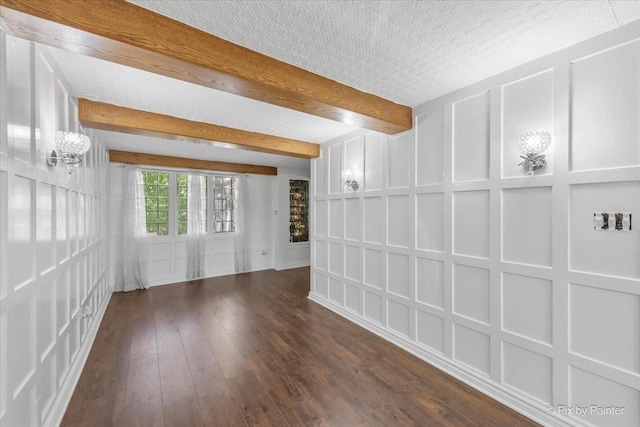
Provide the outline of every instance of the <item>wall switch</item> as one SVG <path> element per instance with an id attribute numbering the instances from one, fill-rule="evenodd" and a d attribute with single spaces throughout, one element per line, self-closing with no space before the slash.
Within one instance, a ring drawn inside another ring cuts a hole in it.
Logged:
<path id="1" fill-rule="evenodd" d="M 608 229 L 611 230 L 615 230 L 616 228 L 616 217 L 615 213 L 611 212 L 609 213 L 608 214 Z"/>
<path id="2" fill-rule="evenodd" d="M 604 228 L 604 224 L 605 224 L 603 216 L 604 215 L 600 212 L 594 212 L 593 215 L 593 226 L 594 230 L 600 230 Z"/>
<path id="3" fill-rule="evenodd" d="M 262 250 L 261 254 L 263 255 L 267 255 L 268 253 L 269 252 L 265 249 L 266 250 Z"/>
<path id="4" fill-rule="evenodd" d="M 622 214 L 622 230 L 627 231 L 631 231 L 632 229 L 632 214 L 627 212 Z"/>
<path id="5" fill-rule="evenodd" d="M 615 229 L 621 231 L 619 230 L 623 230 L 623 214 L 621 213 L 615 213 Z"/>
<path id="6" fill-rule="evenodd" d="M 593 212 L 593 226 L 594 230 L 619 231 L 628 231 L 632 230 L 632 215 L 629 211 L 624 213 L 618 212 Z"/>

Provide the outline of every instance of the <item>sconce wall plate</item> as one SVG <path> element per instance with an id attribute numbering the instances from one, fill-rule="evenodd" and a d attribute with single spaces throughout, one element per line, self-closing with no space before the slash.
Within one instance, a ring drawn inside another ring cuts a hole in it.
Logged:
<path id="1" fill-rule="evenodd" d="M 354 191 L 358 190 L 359 186 L 358 182 L 355 180 L 346 180 L 345 183 L 345 185 L 349 187 Z"/>
<path id="2" fill-rule="evenodd" d="M 524 166 L 527 171 L 527 175 L 533 175 L 535 171 L 540 169 L 546 166 L 545 155 L 537 154 L 526 154 L 528 155 L 519 157 L 525 161 L 518 164 L 518 166 Z"/>
<path id="3" fill-rule="evenodd" d="M 51 167 L 55 167 L 56 166 L 58 161 L 57 156 L 57 154 L 55 150 L 51 150 L 51 152 L 49 153 L 47 153 L 46 159 L 47 165 Z"/>

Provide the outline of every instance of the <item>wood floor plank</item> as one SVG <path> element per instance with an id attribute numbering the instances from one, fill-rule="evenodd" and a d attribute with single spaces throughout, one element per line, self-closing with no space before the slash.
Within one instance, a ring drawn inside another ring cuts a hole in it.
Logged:
<path id="1" fill-rule="evenodd" d="M 129 372 L 129 365 L 128 354 L 131 343 L 131 328 L 121 328 L 108 331 L 97 337 L 89 357 L 88 363 L 92 363 L 95 369 L 83 373 L 78 385 L 83 397 L 90 400 L 98 398 L 105 394 L 112 396 L 117 400 L 123 399 L 125 395 L 126 380 Z"/>
<path id="2" fill-rule="evenodd" d="M 299 357 L 297 353 L 276 333 L 272 330 L 268 328 L 262 327 L 259 331 L 261 342 L 266 351 L 270 354 L 279 365 L 283 365 L 291 362 Z"/>
<path id="3" fill-rule="evenodd" d="M 126 399 L 119 400 L 106 398 L 99 398 L 84 405 L 84 412 L 81 424 L 82 426 L 109 427 L 120 425 L 124 425 L 122 423 L 125 412 L 126 404 Z"/>
<path id="4" fill-rule="evenodd" d="M 162 400 L 160 388 L 160 380 L 157 355 L 153 355 L 142 358 L 131 360 L 129 364 L 129 374 L 127 379 L 126 392 L 126 404 L 122 416 L 123 423 L 126 425 L 139 425 L 162 426 Z"/>
<path id="5" fill-rule="evenodd" d="M 177 324 L 173 310 L 169 307 L 159 307 L 154 310 L 154 314 L 156 333 L 158 335 L 163 331 L 167 329 L 174 330 L 178 330 Z M 160 344 L 158 341 L 158 345 Z M 159 336 L 156 337 L 159 338 Z"/>
<path id="6" fill-rule="evenodd" d="M 309 288 L 309 268 L 278 271 L 271 270 L 202 280 L 113 295 L 84 369 L 62 423 L 64 427 L 105 426 L 279 426 L 507 426 L 532 427 L 535 423 L 390 343 L 307 299 Z"/>
<path id="7" fill-rule="evenodd" d="M 305 427 L 306 425 L 301 421 L 293 407 L 292 407 L 282 410 L 281 411 L 283 417 L 289 426 L 290 427 Z"/>
<path id="8" fill-rule="evenodd" d="M 239 406 L 246 421 L 249 426 L 271 426 L 278 427 L 287 424 L 277 407 L 273 402 L 264 389 L 258 379 L 252 371 L 246 371 L 230 379 L 229 382 L 232 394 Z"/>
<path id="9" fill-rule="evenodd" d="M 305 397 L 296 384 L 276 362 L 275 360 L 268 355 L 256 356 L 249 359 L 249 364 L 253 373 L 256 375 L 263 387 L 275 404 L 282 410 L 289 408 L 304 399 Z"/>
<path id="10" fill-rule="evenodd" d="M 242 372 L 248 369 L 248 363 L 236 346 L 232 338 L 229 336 L 217 317 L 208 317 L 200 321 L 202 331 L 225 377 L 229 378 Z"/>
<path id="11" fill-rule="evenodd" d="M 162 399 L 163 405 L 169 405 L 185 399 L 193 398 L 197 397 L 190 370 L 186 357 L 183 355 L 171 355 L 159 354 L 158 361 Z"/>
<path id="12" fill-rule="evenodd" d="M 158 351 L 157 347 L 156 332 L 155 317 L 152 313 L 138 319 L 132 326 L 132 333 L 130 354 L 130 358 L 137 358 L 157 354 Z"/>
<path id="13" fill-rule="evenodd" d="M 221 387 L 226 387 L 224 375 L 215 357 L 211 355 L 209 358 L 199 359 L 189 363 L 190 370 L 196 392 L 199 397 L 218 394 Z"/>
<path id="14" fill-rule="evenodd" d="M 149 410 L 147 408 L 138 410 L 130 409 L 124 412 L 113 424 L 113 426 L 142 427 L 164 427 L 162 416 L 162 408 L 161 408 Z M 85 425 L 94 425 L 90 423 Z"/>
<path id="15" fill-rule="evenodd" d="M 330 426 L 329 421 L 328 421 L 331 415 L 321 406 L 312 400 L 306 400 L 295 405 L 292 409 L 295 414 L 297 419 L 299 419 L 304 426 L 323 427 Z"/>
<path id="16" fill-rule="evenodd" d="M 196 397 L 196 393 L 181 336 L 178 330 L 171 327 L 162 329 L 157 333 L 158 351 L 158 366 L 160 381 L 162 399 L 163 405 L 170 405 L 183 400 Z"/>
<path id="17" fill-rule="evenodd" d="M 196 316 L 190 316 L 182 314 L 177 317 L 177 321 L 180 334 L 187 359 L 190 362 L 211 357 L 213 353 L 201 329 Z"/>
<path id="18" fill-rule="evenodd" d="M 247 423 L 238 404 L 231 394 L 231 393 L 224 379 L 225 386 L 218 395 L 207 395 L 199 398 L 202 419 L 205 425 L 213 427 L 224 426 L 236 426 L 238 427 L 247 426 Z"/>
<path id="19" fill-rule="evenodd" d="M 194 396 L 186 399 L 181 400 L 169 405 L 163 405 L 163 425 L 166 427 L 201 427 L 205 425 L 201 415 L 200 406 L 198 398 Z"/>

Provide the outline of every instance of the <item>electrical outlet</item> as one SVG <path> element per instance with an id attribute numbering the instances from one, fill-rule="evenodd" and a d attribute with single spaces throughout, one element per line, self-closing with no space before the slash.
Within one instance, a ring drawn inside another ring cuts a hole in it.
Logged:
<path id="1" fill-rule="evenodd" d="M 266 250 L 262 250 L 262 255 L 267 255 L 268 254 L 268 250 L 264 249 Z"/>

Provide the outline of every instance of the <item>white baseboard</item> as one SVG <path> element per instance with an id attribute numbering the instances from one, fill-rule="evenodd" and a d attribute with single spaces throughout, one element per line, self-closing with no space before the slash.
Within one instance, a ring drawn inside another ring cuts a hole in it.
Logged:
<path id="1" fill-rule="evenodd" d="M 529 399 L 524 396 L 516 395 L 508 389 L 486 378 L 479 377 L 462 365 L 437 353 L 429 351 L 402 337 L 395 334 L 378 324 L 371 322 L 357 314 L 342 307 L 311 291 L 308 298 L 313 301 L 377 335 L 428 363 L 433 366 L 527 417 L 545 426 L 564 427 L 576 426 L 575 421 L 566 419 L 547 413 L 545 404 Z"/>
<path id="2" fill-rule="evenodd" d="M 289 269 L 305 267 L 309 267 L 310 265 L 310 260 L 305 260 L 307 261 L 303 261 L 285 264 L 276 265 L 274 268 L 277 271 L 285 270 Z"/>
<path id="3" fill-rule="evenodd" d="M 42 425 L 45 426 L 60 426 L 75 389 L 87 360 L 101 323 L 112 295 L 112 292 L 108 292 L 96 314 L 93 323 L 88 331 L 85 339 L 78 351 L 77 356 L 69 370 L 53 402 L 50 410 Z"/>
<path id="4" fill-rule="evenodd" d="M 257 272 L 261 271 L 270 270 L 274 269 L 274 267 L 270 265 L 262 265 L 264 266 L 259 266 L 252 269 L 250 272 Z M 231 274 L 235 274 L 237 273 L 233 273 Z"/>

